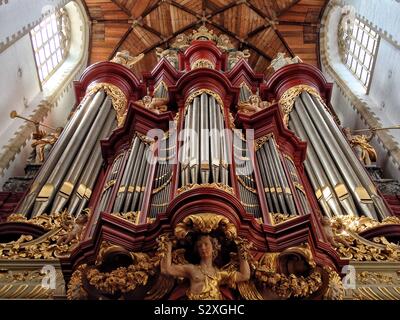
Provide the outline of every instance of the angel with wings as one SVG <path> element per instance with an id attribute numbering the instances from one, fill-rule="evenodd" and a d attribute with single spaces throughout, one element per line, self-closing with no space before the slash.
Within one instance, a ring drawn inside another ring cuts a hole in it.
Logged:
<path id="1" fill-rule="evenodd" d="M 158 114 L 162 112 L 167 112 L 168 108 L 167 104 L 169 100 L 166 98 L 152 97 L 148 95 L 147 95 L 142 98 L 143 99 L 135 102 L 137 103 L 143 107 L 152 111 Z"/>
<path id="2" fill-rule="evenodd" d="M 221 270 L 214 265 L 214 261 L 218 255 L 221 247 L 217 239 L 208 235 L 200 235 L 195 243 L 194 249 L 200 260 L 200 264 L 176 264 L 172 263 L 172 244 L 169 240 L 166 244 L 167 248 L 165 256 L 162 259 L 160 265 L 162 274 L 176 277 L 187 278 L 190 282 L 190 287 L 186 294 L 189 300 L 222 300 L 222 295 L 219 286 L 226 285 L 233 286 L 237 283 L 250 280 L 250 266 L 244 254 L 239 255 L 239 271 L 233 270 Z"/>

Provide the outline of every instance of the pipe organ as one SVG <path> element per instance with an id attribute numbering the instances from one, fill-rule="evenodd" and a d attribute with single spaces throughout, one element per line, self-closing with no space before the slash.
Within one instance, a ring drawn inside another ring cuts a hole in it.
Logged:
<path id="1" fill-rule="evenodd" d="M 181 155 L 181 186 L 193 184 L 221 183 L 225 185 L 229 185 L 229 167 L 228 162 L 229 150 L 227 142 L 227 133 L 225 129 L 224 121 L 223 106 L 216 100 L 215 96 L 208 94 L 205 92 L 193 97 L 192 101 L 187 102 L 187 107 L 185 111 L 182 152 Z"/>
<path id="2" fill-rule="evenodd" d="M 308 155 L 305 161 L 305 166 L 319 202 L 325 214 L 330 217 L 340 215 L 365 215 L 372 218 L 379 219 L 385 218 L 388 213 L 381 198 L 377 194 L 376 188 L 357 158 L 324 105 L 318 97 L 307 92 L 302 92 L 295 100 L 293 109 L 290 114 L 289 128 L 293 130 L 302 140 L 309 142 L 307 151 Z"/>
<path id="3" fill-rule="evenodd" d="M 4 227 L 0 222 L 0 239 L 6 239 L 8 243 L 0 243 L 0 261 L 5 257 L 28 259 L 55 259 L 70 280 L 68 298 L 180 299 L 183 291 L 182 282 L 160 277 L 160 259 L 167 237 L 173 238 L 174 263 L 181 263 L 180 250 L 192 249 L 184 255 L 195 264 L 193 240 L 204 234 L 217 238 L 221 245 L 221 263 L 237 254 L 243 264 L 249 255 L 258 260 L 256 273 L 251 270 L 248 283 L 223 297 L 230 299 L 267 299 L 285 292 L 285 297 L 321 299 L 340 284 L 339 269 L 353 259 L 364 261 L 400 261 L 400 255 L 384 236 L 389 234 L 392 240 L 400 233 L 392 223 L 396 220 L 343 135 L 329 108 L 331 87 L 316 68 L 302 63 L 288 65 L 276 71 L 267 79 L 251 70 L 243 53 L 226 44 L 227 36 L 220 37 L 202 27 L 191 36 L 181 35 L 169 50 L 161 50 L 163 57 L 152 71 L 143 73 L 141 80 L 124 65 L 112 62 L 102 62 L 89 67 L 75 85 L 78 103 L 63 131 L 16 210 Z M 113 288 L 115 278 L 109 278 L 116 269 L 124 287 Z M 279 285 L 271 285 L 269 276 L 279 274 Z M 341 227 L 350 220 L 346 230 Z"/>

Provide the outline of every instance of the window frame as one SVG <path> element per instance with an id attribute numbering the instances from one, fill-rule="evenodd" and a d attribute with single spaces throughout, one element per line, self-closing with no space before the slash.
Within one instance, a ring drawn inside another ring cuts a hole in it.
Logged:
<path id="1" fill-rule="evenodd" d="M 39 82 L 41 87 L 48 81 L 61 66 L 65 62 L 68 57 L 71 44 L 71 23 L 68 12 L 64 7 L 58 10 L 49 14 L 37 25 L 29 32 Z M 43 42 L 44 36 L 45 35 L 46 40 Z M 46 68 L 46 74 L 44 72 Z"/>
<path id="2" fill-rule="evenodd" d="M 348 29 L 344 35 L 346 43 L 342 57 L 342 61 L 346 67 L 361 84 L 366 91 L 366 95 L 370 92 L 371 81 L 375 67 L 380 41 L 380 34 L 370 25 L 358 16 L 356 16 L 353 21 L 351 28 Z M 373 48 L 369 48 L 371 42 Z M 366 74 L 365 78 L 363 77 L 364 71 Z M 369 59 L 368 63 L 365 62 Z"/>

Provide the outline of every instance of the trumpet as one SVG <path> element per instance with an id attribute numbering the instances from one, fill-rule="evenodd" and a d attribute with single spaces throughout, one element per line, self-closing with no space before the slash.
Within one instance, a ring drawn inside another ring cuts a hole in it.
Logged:
<path id="1" fill-rule="evenodd" d="M 11 110 L 10 116 L 12 119 L 19 118 L 32 123 L 36 125 L 42 126 L 50 129 L 56 131 L 57 129 L 47 125 L 41 123 L 37 121 L 32 120 L 19 115 L 18 114 L 14 109 L 12 112 Z"/>
<path id="2" fill-rule="evenodd" d="M 354 129 L 353 133 L 363 132 L 370 131 L 377 131 L 393 129 L 400 129 L 400 125 L 396 125 L 394 126 L 387 127 L 381 128 L 371 128 L 355 130 Z"/>

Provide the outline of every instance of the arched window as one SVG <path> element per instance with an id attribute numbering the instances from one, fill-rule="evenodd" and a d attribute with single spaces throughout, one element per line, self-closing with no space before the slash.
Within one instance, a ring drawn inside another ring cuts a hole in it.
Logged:
<path id="1" fill-rule="evenodd" d="M 35 55 L 35 59 L 41 84 L 45 83 L 63 62 L 68 55 L 70 44 L 70 38 L 71 29 L 70 20 L 67 11 L 63 8 L 51 14 L 31 31 L 31 39 Z"/>
<path id="2" fill-rule="evenodd" d="M 356 17 L 351 18 L 352 15 L 344 15 L 339 26 L 338 36 L 340 57 L 342 61 L 353 74 L 363 85 L 367 92 L 369 91 L 369 85 L 371 78 L 376 58 L 377 50 L 379 42 L 379 36 L 376 31 Z"/>

